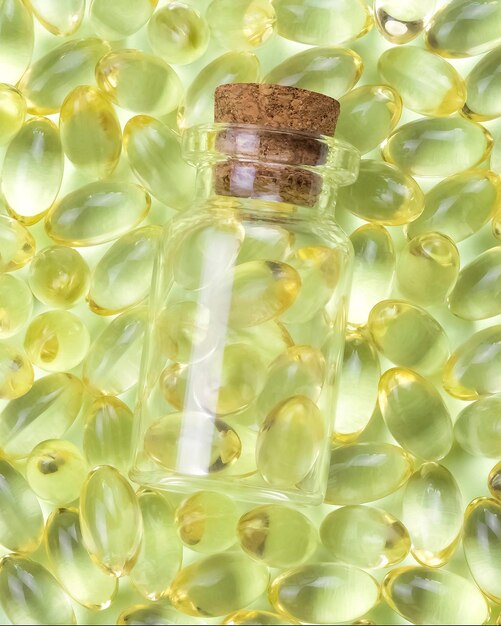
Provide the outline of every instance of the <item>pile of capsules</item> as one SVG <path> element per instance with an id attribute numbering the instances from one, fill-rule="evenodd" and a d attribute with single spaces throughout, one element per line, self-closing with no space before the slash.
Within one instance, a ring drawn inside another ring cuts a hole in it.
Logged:
<path id="1" fill-rule="evenodd" d="M 494 624 L 501 611 L 501 462 L 501 383 L 501 163 L 501 0 L 211 0 L 0 0 L 0 556 L 0 623 L 61 624 L 290 624 L 294 623 L 421 624 Z M 213 90 L 220 83 L 262 81 L 302 87 L 339 98 L 343 108 L 336 135 L 357 147 L 363 157 L 357 183 L 340 191 L 335 217 L 350 236 L 355 252 L 354 280 L 325 506 L 297 510 L 283 504 L 243 505 L 220 493 L 198 492 L 186 497 L 137 487 L 128 478 L 134 442 L 133 411 L 145 322 L 145 302 L 161 225 L 191 202 L 195 171 L 181 159 L 180 140 L 184 128 L 212 120 Z"/>

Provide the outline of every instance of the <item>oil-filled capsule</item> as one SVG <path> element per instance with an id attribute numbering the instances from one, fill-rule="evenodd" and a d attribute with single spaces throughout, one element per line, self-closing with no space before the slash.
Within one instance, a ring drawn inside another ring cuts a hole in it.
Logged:
<path id="1" fill-rule="evenodd" d="M 411 0 L 403 3 L 398 0 L 375 0 L 374 5 L 374 17 L 376 25 L 381 34 L 389 41 L 394 44 L 401 45 L 413 40 L 422 32 L 429 22 L 435 12 L 436 6 L 436 0 Z"/>
<path id="2" fill-rule="evenodd" d="M 497 501 L 501 502 L 501 462 L 498 462 L 492 469 L 489 474 L 488 479 L 488 488 L 492 495 Z"/>
<path id="3" fill-rule="evenodd" d="M 464 450 L 474 456 L 496 458 L 501 457 L 501 394 L 495 394 L 481 399 L 468 405 L 459 413 L 454 426 L 455 439 Z"/>
<path id="4" fill-rule="evenodd" d="M 230 626 L 245 625 L 274 625 L 291 624 L 292 622 L 286 618 L 270 612 L 269 611 L 253 610 L 241 610 L 228 615 L 221 624 Z"/>
<path id="5" fill-rule="evenodd" d="M 129 607 L 120 613 L 116 621 L 117 626 L 166 626 L 174 624 L 180 624 L 186 622 L 186 616 L 173 609 L 170 603 L 162 602 L 156 602 L 148 604 L 136 604 Z"/>
<path id="6" fill-rule="evenodd" d="M 35 16 L 42 26 L 51 33 L 58 36 L 68 36 L 74 34 L 80 27 L 84 17 L 85 7 L 85 0 L 65 0 L 61 3 L 56 0 L 28 0 L 28 3 L 32 10 Z"/>
<path id="7" fill-rule="evenodd" d="M 4 343 L 0 343 L 0 399 L 5 400 L 11 400 L 19 397 L 25 394 L 33 386 L 34 374 L 32 364 L 24 353 L 14 346 Z"/>
<path id="8" fill-rule="evenodd" d="M 33 300 L 31 292 L 25 282 L 16 276 L 8 274 L 0 275 L 0 338 L 2 339 L 10 337 L 16 334 L 23 328 L 30 318 L 33 306 Z"/>
<path id="9" fill-rule="evenodd" d="M 501 47 L 498 47 L 483 58 L 478 62 L 467 77 L 466 84 L 468 94 L 463 112 L 468 118 L 478 121 L 493 119 L 501 116 L 501 106 L 500 102 L 501 92 L 501 85 L 498 76 L 501 71 Z"/>
<path id="10" fill-rule="evenodd" d="M 13 86 L 5 83 L 0 83 L 0 145 L 7 145 L 18 132 L 22 126 L 25 118 L 26 110 L 26 103 L 22 93 Z"/>
<path id="11" fill-rule="evenodd" d="M 17 220 L 6 215 L 0 214 L 0 273 L 15 271 L 30 262 L 35 253 L 36 242 L 32 234 L 21 224 Z"/>
<path id="12" fill-rule="evenodd" d="M 274 33 L 276 18 L 274 6 L 269 0 L 211 0 L 206 13 L 206 17 L 213 39 L 226 48 L 232 50 L 252 51 L 265 43 Z"/>
<path id="13" fill-rule="evenodd" d="M 107 40 L 114 40 L 126 38 L 138 31 L 142 26 L 146 24 L 156 7 L 158 0 L 115 0 L 112 4 L 106 0 L 91 0 L 89 10 L 91 21 L 94 28 L 100 36 Z"/>
<path id="14" fill-rule="evenodd" d="M 31 60 L 34 44 L 34 27 L 31 13 L 22 0 L 4 0 L 0 17 L 0 75 L 5 83 L 15 84 L 25 71 Z"/>

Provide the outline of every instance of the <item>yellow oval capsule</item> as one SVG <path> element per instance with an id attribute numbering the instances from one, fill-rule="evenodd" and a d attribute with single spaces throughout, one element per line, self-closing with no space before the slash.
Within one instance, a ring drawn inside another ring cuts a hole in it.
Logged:
<path id="1" fill-rule="evenodd" d="M 405 227 L 407 236 L 409 240 L 419 234 L 430 232 L 443 233 L 457 243 L 467 238 L 482 228 L 493 215 L 496 210 L 501 204 L 501 178 L 492 171 L 474 169 L 450 177 L 440 182 L 425 195 L 425 210 L 417 219 Z"/>
<path id="2" fill-rule="evenodd" d="M 237 542 L 236 527 L 239 516 L 237 507 L 231 498 L 221 493 L 206 491 L 201 491 L 190 496 L 181 503 L 176 510 L 176 523 L 179 536 L 184 545 L 197 552 L 209 554 L 223 552 Z"/>
<path id="3" fill-rule="evenodd" d="M 384 443 L 356 443 L 334 448 L 331 453 L 328 484 L 325 501 L 330 504 L 343 505 L 360 504 L 378 500 L 398 490 L 408 479 L 412 471 L 411 458 L 399 447 Z"/>
<path id="4" fill-rule="evenodd" d="M 59 123 L 60 127 L 62 146 L 67 157 L 78 169 L 93 178 L 105 178 L 111 174 L 118 164 L 122 146 L 122 134 L 119 121 L 112 105 L 102 92 L 91 86 L 80 86 L 70 92 L 62 104 Z"/>
<path id="5" fill-rule="evenodd" d="M 438 460 L 446 456 L 452 447 L 453 439 L 453 428 L 449 413 L 438 391 L 430 382 L 418 374 L 408 369 L 400 368 L 392 368 L 383 374 L 380 381 L 379 390 L 379 405 L 381 413 L 389 430 L 398 443 L 415 456 L 428 460 Z"/>
<path id="6" fill-rule="evenodd" d="M 240 610 L 227 616 L 222 623 L 224 625 L 234 626 L 241 625 L 260 625 L 264 626 L 275 625 L 282 625 L 291 624 L 292 622 L 285 618 L 268 611 L 254 610 Z"/>
<path id="7" fill-rule="evenodd" d="M 395 269 L 395 252 L 393 242 L 389 233 L 384 227 L 374 224 L 365 224 L 353 232 L 350 236 L 354 251 L 354 262 L 353 279 L 348 316 L 349 322 L 356 325 L 361 325 L 366 323 L 370 311 L 377 302 L 388 297 L 391 291 Z"/>
<path id="8" fill-rule="evenodd" d="M 35 253 L 36 242 L 32 234 L 21 224 L 17 220 L 6 215 L 0 214 L 0 273 L 14 271 L 22 267 L 31 261 Z"/>
<path id="9" fill-rule="evenodd" d="M 22 475 L 16 471 L 12 465 L 4 458 L 0 458 L 0 544 L 9 550 L 20 552 L 32 552 L 37 549 L 41 541 L 44 522 L 41 507 L 35 495 Z"/>
<path id="10" fill-rule="evenodd" d="M 67 95 L 71 90 L 82 84 L 94 84 L 94 68 L 99 59 L 109 51 L 109 44 L 97 38 L 87 38 L 68 41 L 55 48 L 33 63 L 19 82 L 17 86 L 26 98 L 29 113 L 42 115 L 54 113 L 58 111 Z"/>
<path id="11" fill-rule="evenodd" d="M 9 400 L 17 398 L 27 393 L 32 386 L 34 378 L 33 368 L 26 355 L 15 347 L 5 343 L 0 343 L 0 399 L 4 399 Z"/>
<path id="12" fill-rule="evenodd" d="M 371 418 L 377 403 L 379 376 L 380 378 L 380 366 L 377 353 L 373 345 L 359 330 L 348 332 L 345 343 L 336 408 L 333 424 L 333 437 L 335 441 L 346 443 L 355 440 L 366 428 Z M 357 390 L 356 394 L 352 390 Z"/>
<path id="13" fill-rule="evenodd" d="M 253 223 L 245 223 L 245 238 L 240 249 L 237 259 L 237 263 L 239 264 L 254 260 L 264 260 L 273 259 L 278 261 L 282 261 L 291 254 L 291 248 L 293 241 L 293 233 L 286 229 L 278 226 L 267 225 L 265 226 Z"/>
<path id="14" fill-rule="evenodd" d="M 449 176 L 476 166 L 489 157 L 492 147 L 492 138 L 490 134 L 484 127 L 462 118 L 425 118 L 403 125 L 392 134 L 384 145 L 382 153 L 384 160 L 397 166 L 407 174 L 418 176 Z"/>
<path id="15" fill-rule="evenodd" d="M 61 625 L 76 624 L 76 618 L 69 598 L 49 571 L 38 563 L 20 555 L 10 554 L 0 559 L 0 605 L 12 624 L 48 624 Z"/>
<path id="16" fill-rule="evenodd" d="M 85 480 L 80 495 L 80 522 L 83 541 L 86 548 L 94 560 L 107 571 L 118 577 L 129 574 L 136 561 L 142 540 L 143 527 L 141 512 L 136 495 L 127 480 L 114 468 L 104 464 L 92 471 Z"/>
<path id="17" fill-rule="evenodd" d="M 31 389 L 23 396 L 9 402 L 0 415 L 0 446 L 7 455 L 14 457 L 26 457 L 36 445 L 48 438 L 60 438 L 74 421 L 80 411 L 84 390 L 81 381 L 73 375 L 64 373 L 56 373 L 37 379 Z"/>
<path id="18" fill-rule="evenodd" d="M 95 30 L 103 39 L 110 40 L 114 40 L 126 38 L 138 31 L 141 27 L 145 25 L 151 16 L 159 0 L 116 0 L 112 3 L 106 0 L 91 0 L 89 11 L 92 24 Z"/>
<path id="19" fill-rule="evenodd" d="M 83 543 L 78 510 L 70 507 L 70 509 L 57 509 L 48 518 L 45 533 L 45 545 L 51 570 L 67 593 L 80 604 L 94 611 L 108 608 L 113 600 L 118 590 L 118 582 L 116 578 L 104 572 L 90 557 Z"/>
<path id="20" fill-rule="evenodd" d="M 167 114 L 177 108 L 182 94 L 182 85 L 179 78 L 175 72 L 168 64 L 158 57 L 133 49 L 126 49 L 111 52 L 102 58 L 96 66 L 96 79 L 99 86 L 111 99 L 115 104 L 129 111 L 159 116 Z"/>
<path id="21" fill-rule="evenodd" d="M 432 374 L 441 369 L 449 355 L 449 345 L 447 337 L 443 328 L 426 310 L 402 300 L 387 300 L 379 303 L 372 309 L 368 321 L 368 329 L 377 348 L 382 354 L 396 365 L 413 369 L 424 374 Z"/>
<path id="22" fill-rule="evenodd" d="M 181 614 L 177 611 L 168 603 L 163 603 L 158 601 L 147 605 L 136 604 L 130 607 L 121 612 L 117 619 L 116 626 L 165 626 L 182 623 L 182 620 L 186 621 L 186 616 Z"/>
<path id="23" fill-rule="evenodd" d="M 90 336 L 87 328 L 78 316 L 68 311 L 53 310 L 41 314 L 33 319 L 28 327 L 24 342 L 25 349 L 33 364 L 47 371 L 66 371 L 72 369 L 81 363 L 88 351 L 90 343 Z"/>
<path id="24" fill-rule="evenodd" d="M 66 505 L 77 499 L 87 471 L 87 465 L 78 448 L 70 442 L 58 439 L 42 441 L 31 452 L 26 463 L 26 475 L 29 484 L 38 497 L 59 506 Z"/>
<path id="25" fill-rule="evenodd" d="M 491 155 L 490 165 L 491 169 L 499 175 L 501 175 L 501 134 L 499 131 L 495 137 L 493 149 Z"/>
<path id="26" fill-rule="evenodd" d="M 63 2 L 55 0 L 28 0 L 28 3 L 38 21 L 50 32 L 55 35 L 62 36 L 68 36 L 73 34 L 79 29 L 83 19 L 85 10 L 85 0 L 63 0 Z"/>
<path id="27" fill-rule="evenodd" d="M 446 391 L 451 395 L 463 400 L 475 400 L 484 395 L 489 395 L 501 392 L 501 375 L 500 371 L 501 357 L 501 325 L 496 325 L 479 331 L 464 342 L 452 353 L 444 368 L 443 375 L 443 384 Z"/>
<path id="28" fill-rule="evenodd" d="M 277 26 L 278 34 L 290 40 L 313 45 L 336 45 L 362 37 L 371 29 L 373 24 L 368 6 L 360 0 L 309 0 L 275 0 L 274 4 L 277 15 Z"/>
<path id="29" fill-rule="evenodd" d="M 113 315 L 121 312 L 141 302 L 148 294 L 152 273 L 157 251 L 161 228 L 157 226 L 146 226 L 130 232 L 120 238 L 104 255 L 98 262 L 93 273 L 88 298 L 89 305 L 92 311 L 101 315 Z"/>
<path id="30" fill-rule="evenodd" d="M 431 232 L 418 235 L 410 240 L 400 252 L 396 268 L 398 286 L 401 293 L 412 301 L 424 305 L 436 305 L 443 304 L 455 285 L 459 274 L 460 258 L 458 250 L 454 242 L 445 235 Z"/>
<path id="31" fill-rule="evenodd" d="M 316 405 L 306 396 L 296 395 L 276 405 L 267 416 L 262 425 L 257 439 L 256 462 L 258 470 L 267 483 L 277 488 L 292 488 L 305 479 L 323 455 L 326 426 L 324 418 Z M 294 457 L 289 453 L 294 449 Z"/>
<path id="32" fill-rule="evenodd" d="M 111 322 L 94 341 L 83 363 L 83 375 L 85 383 L 104 394 L 111 395 L 119 395 L 127 390 L 137 383 L 139 377 L 140 361 L 142 351 L 144 335 L 148 320 L 148 312 L 146 307 L 138 307 L 120 315 Z"/>
<path id="33" fill-rule="evenodd" d="M 360 172 L 357 181 L 352 185 L 339 189 L 338 205 L 363 219 L 378 224 L 395 226 L 405 224 L 417 218 L 424 211 L 424 195 L 415 180 L 393 165 L 375 160 L 362 160 L 360 164 Z"/>
<path id="34" fill-rule="evenodd" d="M 416 46 L 393 47 L 384 52 L 379 59 L 378 70 L 381 78 L 399 93 L 405 107 L 423 115 L 439 117 L 446 117 L 462 109 L 466 99 L 466 89 L 464 80 L 454 67 L 439 56 Z"/>
<path id="35" fill-rule="evenodd" d="M 447 468 L 436 463 L 430 462 L 424 464 L 411 476 L 404 489 L 403 498 L 402 520 L 409 532 L 412 542 L 412 554 L 419 563 L 431 567 L 440 567 L 450 560 L 460 540 L 463 523 L 463 505 L 461 491 L 456 481 Z"/>
<path id="36" fill-rule="evenodd" d="M 10 337 L 16 334 L 23 328 L 30 318 L 33 306 L 33 301 L 31 293 L 27 285 L 19 278 L 10 274 L 0 275 L 0 338 L 2 339 Z"/>
<path id="37" fill-rule="evenodd" d="M 409 534 L 403 524 L 392 515 L 381 509 L 359 505 L 341 507 L 328 514 L 324 519 L 320 527 L 320 537 L 330 556 L 339 561 L 365 569 L 375 569 L 389 567 L 401 562 L 408 555 L 411 545 Z"/>
<path id="38" fill-rule="evenodd" d="M 409 566 L 395 569 L 388 573 L 382 584 L 382 594 L 388 605 L 405 619 L 415 624 L 455 624 L 459 625 L 484 624 L 489 618 L 489 608 L 486 600 L 481 593 L 472 582 L 452 572 L 424 567 Z"/>
<path id="39" fill-rule="evenodd" d="M 269 580 L 268 568 L 255 562 L 244 554 L 227 552 L 216 555 L 209 556 L 182 569 L 173 581 L 170 589 L 169 598 L 174 608 L 189 615 L 205 618 L 222 616 L 246 606 L 253 602 L 266 590 Z"/>
<path id="40" fill-rule="evenodd" d="M 136 184 L 107 181 L 101 181 L 88 184 L 68 194 L 59 201 L 46 216 L 45 227 L 47 233 L 55 242 L 76 246 L 92 246 L 107 242 L 119 237 L 140 223 L 148 214 L 151 204 L 150 196 L 143 188 Z"/>
<path id="41" fill-rule="evenodd" d="M 428 27 L 425 36 L 425 42 L 428 47 L 442 56 L 456 58 L 475 56 L 489 51 L 501 43 L 501 33 L 499 27 L 501 16 L 501 8 L 498 3 L 492 0 L 458 0 L 444 6 L 435 14 Z"/>
<path id="42" fill-rule="evenodd" d="M 275 8 L 269 0 L 211 0 L 206 13 L 206 17 L 213 39 L 226 48 L 232 50 L 251 51 L 262 45 L 273 35 L 276 19 Z"/>
<path id="43" fill-rule="evenodd" d="M 467 77 L 466 84 L 468 96 L 464 107 L 463 112 L 468 118 L 478 121 L 489 120 L 501 116 L 501 107 L 500 103 L 501 91 L 499 80 L 495 80 L 501 69 L 501 48 L 496 48 L 478 62 Z"/>
<path id="44" fill-rule="evenodd" d="M 206 21 L 195 8 L 183 2 L 175 1 L 158 9 L 148 22 L 148 38 L 153 51 L 169 63 L 184 65 L 194 62 L 203 55 L 209 45 L 210 32 Z"/>
<path id="45" fill-rule="evenodd" d="M 8 144 L 14 136 L 18 133 L 22 126 L 25 118 L 26 110 L 26 102 L 21 92 L 11 85 L 0 82 L 0 145 Z"/>
<path id="46" fill-rule="evenodd" d="M 180 371 L 179 363 L 195 362 L 201 360 L 214 349 L 214 345 L 204 346 L 208 338 L 210 327 L 210 312 L 199 303 L 191 301 L 180 301 L 164 308 L 159 314 L 155 323 L 159 346 L 163 354 L 173 361 L 177 361 L 174 371 Z"/>
<path id="47" fill-rule="evenodd" d="M 31 60 L 34 44 L 34 28 L 32 15 L 22 0 L 2 0 L 0 10 L 0 75 L 4 81 L 10 84 L 15 84 L 25 71 Z"/>
<path id="48" fill-rule="evenodd" d="M 258 82 L 260 77 L 260 62 L 254 54 L 246 52 L 228 52 L 212 61 L 203 68 L 193 80 L 187 91 L 178 111 L 178 126 L 182 129 L 198 124 L 213 122 L 214 93 L 215 88 L 221 84 L 248 82 Z"/>
<path id="49" fill-rule="evenodd" d="M 271 320 L 260 325 L 251 327 L 235 329 L 229 329 L 229 337 L 232 341 L 246 343 L 254 346 L 260 351 L 262 359 L 269 365 L 281 354 L 294 345 L 293 340 L 289 332 L 282 323 Z M 201 315 L 202 323 L 202 328 L 206 328 L 204 324 L 207 318 Z"/>
<path id="50" fill-rule="evenodd" d="M 238 520 L 237 532 L 241 548 L 253 558 L 264 563 L 270 567 L 290 568 L 299 565 L 308 559 L 316 549 L 318 541 L 317 531 L 310 520 L 300 512 L 280 504 L 268 504 L 251 509 Z"/>
<path id="51" fill-rule="evenodd" d="M 176 210 L 185 209 L 192 203 L 196 172 L 194 168 L 187 164 L 182 157 L 179 139 L 169 128 L 157 119 L 147 116 L 136 116 L 129 120 L 124 129 L 124 148 L 132 171 L 142 185 L 157 199 Z"/>
<path id="52" fill-rule="evenodd" d="M 361 57 L 355 52 L 349 49 L 328 47 L 326 48 L 312 48 L 291 56 L 273 69 L 265 77 L 263 82 L 302 88 L 322 93 L 338 99 L 352 89 L 361 77 L 363 70 L 363 63 Z"/>
<path id="53" fill-rule="evenodd" d="M 499 502 L 501 502 L 501 462 L 498 462 L 492 469 L 489 474 L 488 479 L 488 486 L 489 490 L 494 498 Z"/>
<path id="54" fill-rule="evenodd" d="M 59 191 L 63 177 L 64 161 L 63 153 L 58 129 L 53 122 L 46 118 L 39 117 L 28 120 L 10 143 L 6 153 L 2 171 L 2 190 L 11 213 L 20 221 L 29 225 L 38 221 L 52 205 Z"/>
<path id="55" fill-rule="evenodd" d="M 464 450 L 474 456 L 494 458 L 499 458 L 501 454 L 501 394 L 495 394 L 481 399 L 466 406 L 459 414 L 454 426 L 455 439 Z"/>
<path id="56" fill-rule="evenodd" d="M 64 308 L 71 308 L 81 300 L 88 292 L 90 281 L 90 272 L 87 264 L 79 252 L 66 246 L 50 246 L 39 252 L 34 258 L 30 266 L 29 283 L 32 292 L 38 300 L 51 307 Z"/>
<path id="57" fill-rule="evenodd" d="M 293 621 L 304 623 L 329 624 L 336 622 L 348 622 L 366 614 L 379 600 L 379 586 L 374 578 L 362 570 L 352 566 L 332 563 L 307 564 L 288 571 L 274 579 L 269 592 L 270 601 L 277 612 Z"/>
<path id="58" fill-rule="evenodd" d="M 401 45 L 413 40 L 422 32 L 429 22 L 435 12 L 436 6 L 436 0 L 413 0 L 402 2 L 399 0 L 375 0 L 374 5 L 374 16 L 376 25 L 380 33 L 389 41 L 394 44 Z"/>

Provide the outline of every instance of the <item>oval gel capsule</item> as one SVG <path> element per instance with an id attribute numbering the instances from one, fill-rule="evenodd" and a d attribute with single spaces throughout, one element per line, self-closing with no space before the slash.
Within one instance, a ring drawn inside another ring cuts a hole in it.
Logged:
<path id="1" fill-rule="evenodd" d="M 435 12 L 436 4 L 436 0 L 407 0 L 405 3 L 400 0 L 375 0 L 374 5 L 374 14 L 376 26 L 382 35 L 389 41 L 394 44 L 401 45 L 413 40 L 422 32 L 429 22 Z"/>
<path id="2" fill-rule="evenodd" d="M 0 214 L 0 273 L 14 271 L 24 266 L 31 261 L 35 253 L 36 244 L 35 239 L 29 231 L 21 224 L 17 220 L 6 215 Z"/>
<path id="3" fill-rule="evenodd" d="M 501 87 L 498 75 L 501 71 L 501 47 L 498 47 L 483 58 L 478 62 L 467 77 L 466 84 L 468 96 L 463 111 L 464 114 L 471 119 L 478 121 L 493 119 L 501 116 L 501 106 L 500 102 L 501 94 Z"/>
<path id="4" fill-rule="evenodd" d="M 33 18 L 29 10 L 21 0 L 3 0 L 0 12 L 0 75 L 3 81 L 14 85 L 23 74 L 31 60 L 34 44 L 34 33 Z"/>
<path id="5" fill-rule="evenodd" d="M 85 7 L 85 0 L 63 0 L 63 2 L 55 0 L 27 0 L 35 16 L 42 26 L 54 35 L 63 36 L 68 36 L 73 34 L 79 29 L 84 17 Z"/>
<path id="6" fill-rule="evenodd" d="M 25 354 L 14 346 L 4 343 L 0 343 L 0 399 L 5 400 L 11 400 L 20 397 L 29 391 L 33 384 L 34 376 L 33 368 L 31 363 Z"/>
<path id="7" fill-rule="evenodd" d="M 0 83 L 0 145 L 7 145 L 18 132 L 22 126 L 25 118 L 26 110 L 26 103 L 22 93 L 13 86 L 5 83 Z"/>
<path id="8" fill-rule="evenodd" d="M 12 336 L 18 333 L 26 324 L 30 318 L 33 307 L 33 300 L 31 292 L 25 282 L 16 276 L 6 274 L 0 276 L 0 339 L 4 339 Z"/>
<path id="9" fill-rule="evenodd" d="M 89 10 L 91 21 L 93 26 L 98 34 L 106 40 L 114 40 L 126 38 L 138 31 L 150 18 L 159 0 L 115 0 L 111 3 L 106 0 L 91 0 Z"/>
<path id="10" fill-rule="evenodd" d="M 206 12 L 206 17 L 213 39 L 226 48 L 232 50 L 253 50 L 261 46 L 274 34 L 276 18 L 274 5 L 267 0 L 211 0 Z"/>
<path id="11" fill-rule="evenodd" d="M 496 394 L 481 399 L 468 405 L 459 413 L 454 426 L 455 439 L 464 450 L 470 454 L 478 457 L 499 458 L 501 454 L 501 394 Z"/>

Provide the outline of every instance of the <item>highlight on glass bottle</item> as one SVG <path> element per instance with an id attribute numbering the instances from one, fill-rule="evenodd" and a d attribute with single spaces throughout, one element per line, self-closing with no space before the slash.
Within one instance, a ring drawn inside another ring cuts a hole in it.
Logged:
<path id="1" fill-rule="evenodd" d="M 300 503 L 321 503 L 326 489 L 338 368 L 342 357 L 347 300 L 351 277 L 352 245 L 332 219 L 337 189 L 356 180 L 359 156 L 355 148 L 332 138 L 339 110 L 338 102 L 326 96 L 296 88 L 251 84 L 235 84 L 220 86 L 216 92 L 216 123 L 185 130 L 184 149 L 187 160 L 198 165 L 196 210 L 171 223 L 163 233 L 150 301 L 150 321 L 142 367 L 136 438 L 138 444 L 132 476 L 139 483 L 181 491 L 209 488 L 255 501 L 279 499 Z"/>

